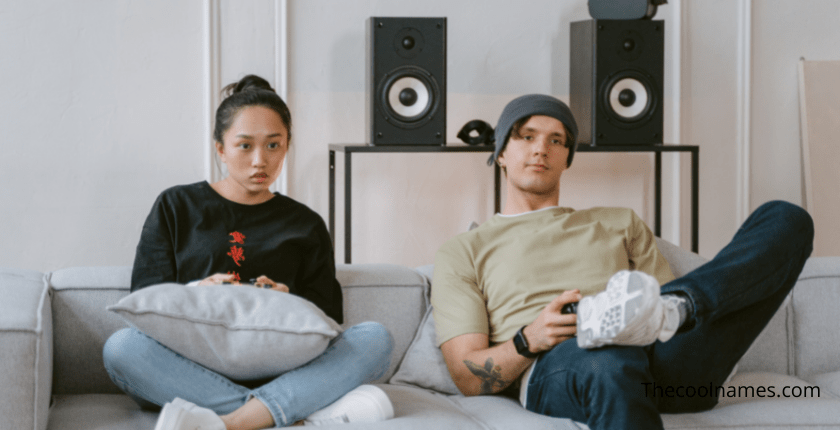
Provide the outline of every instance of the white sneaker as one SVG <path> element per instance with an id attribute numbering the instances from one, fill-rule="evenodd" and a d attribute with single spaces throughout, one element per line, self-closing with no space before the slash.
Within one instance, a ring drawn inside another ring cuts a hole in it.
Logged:
<path id="1" fill-rule="evenodd" d="M 183 399 L 177 398 L 170 403 L 165 404 L 162 410 L 154 430 L 225 430 L 226 428 L 224 423 L 216 413 L 209 409 L 200 407 Z"/>
<path id="2" fill-rule="evenodd" d="M 671 338 L 679 327 L 679 299 L 673 296 L 660 296 L 660 287 L 656 279 L 644 272 L 623 270 L 617 273 L 610 278 L 604 291 L 594 296 L 583 297 L 578 306 L 577 341 L 579 348 L 590 349 L 612 344 L 619 345 L 649 345 L 658 339 L 663 342 Z"/>
<path id="3" fill-rule="evenodd" d="M 393 406 L 386 393 L 378 387 L 371 385 L 362 385 L 346 394 L 331 404 L 307 417 L 304 421 L 304 425 L 321 425 L 339 423 L 370 423 L 387 420 L 394 417 Z"/>

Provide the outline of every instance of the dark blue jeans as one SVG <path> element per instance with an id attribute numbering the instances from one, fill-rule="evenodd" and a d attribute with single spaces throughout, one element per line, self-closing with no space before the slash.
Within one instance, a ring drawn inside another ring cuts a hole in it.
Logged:
<path id="1" fill-rule="evenodd" d="M 645 347 L 629 346 L 611 346 L 589 350 L 581 350 L 573 340 L 563 342 L 541 356 L 535 365 L 528 387 L 527 409 L 542 414 L 586 423 L 591 429 L 663 429 L 660 413 L 696 412 L 709 409 L 717 404 L 716 387 L 721 386 L 734 367 L 778 309 L 794 285 L 812 249 L 814 231 L 811 217 L 800 207 L 784 202 L 770 202 L 761 206 L 748 218 L 729 244 L 710 261 L 688 274 L 661 287 L 661 294 L 679 292 L 688 297 L 694 305 L 694 312 L 676 335 L 666 343 L 658 342 Z"/>

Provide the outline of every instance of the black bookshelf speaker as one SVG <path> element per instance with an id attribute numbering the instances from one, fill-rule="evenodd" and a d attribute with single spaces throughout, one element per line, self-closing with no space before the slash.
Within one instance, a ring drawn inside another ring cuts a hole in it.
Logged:
<path id="1" fill-rule="evenodd" d="M 369 142 L 375 145 L 444 145 L 446 136 L 446 18 L 370 17 L 367 22 L 366 67 L 366 122 L 368 126 Z"/>
<path id="2" fill-rule="evenodd" d="M 585 20 L 571 23 L 570 94 L 570 107 L 576 119 L 579 130 L 578 143 L 594 145 L 643 145 L 663 143 L 664 22 L 660 20 Z"/>

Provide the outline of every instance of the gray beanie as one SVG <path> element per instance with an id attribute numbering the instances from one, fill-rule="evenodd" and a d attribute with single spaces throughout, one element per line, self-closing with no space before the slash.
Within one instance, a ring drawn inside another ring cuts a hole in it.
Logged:
<path id="1" fill-rule="evenodd" d="M 578 132 L 576 123 L 569 107 L 563 102 L 551 96 L 538 94 L 531 94 L 518 97 L 507 104 L 502 113 L 495 129 L 495 152 L 488 160 L 488 165 L 492 165 L 504 148 L 507 142 L 514 123 L 523 118 L 534 115 L 543 115 L 555 118 L 563 123 L 569 133 L 575 138 Z M 566 165 L 571 164 L 576 148 L 576 141 L 568 142 L 570 150 Z"/>

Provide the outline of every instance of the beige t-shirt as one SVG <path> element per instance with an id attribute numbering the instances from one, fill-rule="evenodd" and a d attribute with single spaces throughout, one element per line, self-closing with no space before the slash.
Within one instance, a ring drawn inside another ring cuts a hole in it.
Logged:
<path id="1" fill-rule="evenodd" d="M 667 262 L 656 247 L 653 233 L 630 208 L 595 208 L 577 211 L 571 208 L 551 207 L 514 216 L 496 215 L 479 227 L 455 237 L 445 243 L 436 254 L 431 296 L 435 319 L 438 345 L 460 335 L 472 333 L 487 333 L 492 344 L 502 343 L 513 337 L 519 328 L 534 321 L 545 306 L 564 291 L 578 288 L 585 297 L 603 291 L 609 278 L 619 270 L 640 270 L 653 276 L 662 284 L 674 279 Z"/>

